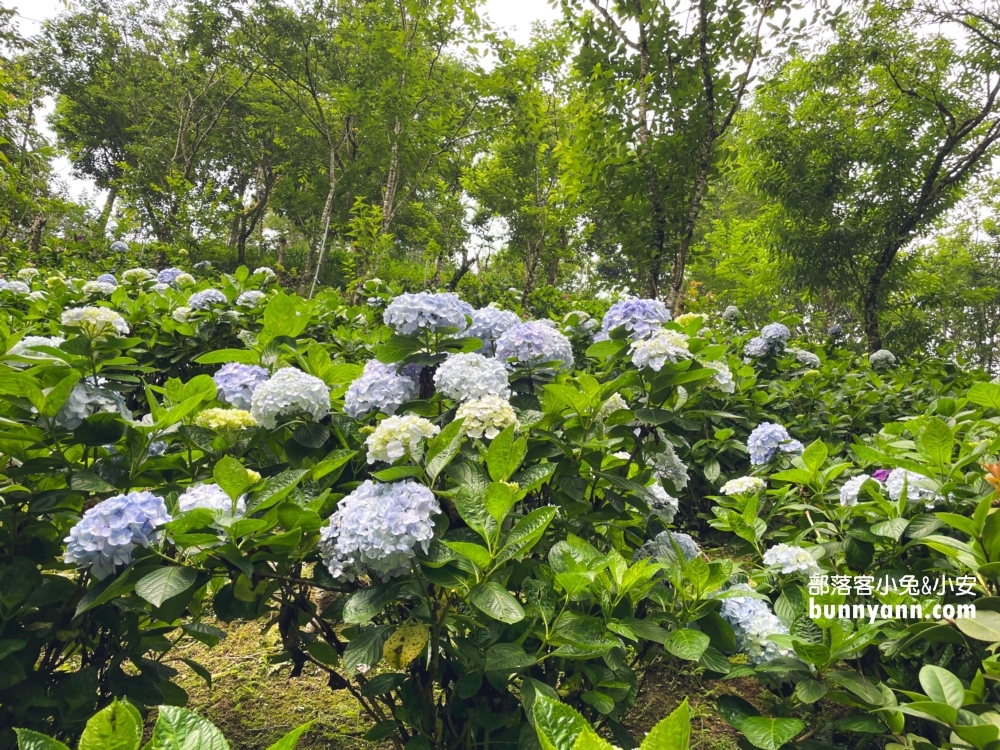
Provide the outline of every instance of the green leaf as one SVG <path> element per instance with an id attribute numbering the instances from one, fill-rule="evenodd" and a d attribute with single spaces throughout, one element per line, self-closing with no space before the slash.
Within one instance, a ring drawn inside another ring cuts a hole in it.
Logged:
<path id="1" fill-rule="evenodd" d="M 49 390 L 45 397 L 45 404 L 41 412 L 44 416 L 51 417 L 55 417 L 61 408 L 66 402 L 70 396 L 74 388 L 81 378 L 80 374 L 74 370 L 70 370 L 70 374 L 61 379 L 58 383 Z"/>
<path id="2" fill-rule="evenodd" d="M 679 658 L 691 661 L 698 661 L 709 646 L 710 642 L 709 636 L 704 633 L 688 628 L 682 628 L 671 632 L 663 645 L 667 651 Z"/>
<path id="3" fill-rule="evenodd" d="M 590 730 L 589 724 L 579 713 L 570 707 L 541 693 L 537 693 L 532 708 L 532 713 L 538 738 L 543 750 L 572 750 L 578 737 L 586 730 Z"/>
<path id="4" fill-rule="evenodd" d="M 506 481 L 516 470 L 526 454 L 527 448 L 527 441 L 523 438 L 515 440 L 515 425 L 510 425 L 493 439 L 486 453 L 486 463 L 491 479 L 495 482 Z"/>
<path id="5" fill-rule="evenodd" d="M 532 547 L 541 537 L 550 523 L 556 517 L 557 509 L 551 506 L 547 506 L 533 511 L 523 518 L 519 520 L 505 538 L 503 547 L 497 556 L 497 564 L 502 563 L 513 558 Z"/>
<path id="6" fill-rule="evenodd" d="M 175 706 L 159 706 L 158 718 L 149 745 L 150 750 L 229 750 L 229 746 L 221 731 L 211 723 L 189 710 Z"/>
<path id="7" fill-rule="evenodd" d="M 1000 642 L 1000 613 L 978 609 L 975 618 L 961 618 L 955 620 L 955 624 L 962 633 L 975 639 L 991 642 Z"/>
<path id="8" fill-rule="evenodd" d="M 764 750 L 777 750 L 801 732 L 804 728 L 804 723 L 798 719 L 784 718 L 773 718 L 758 716 L 747 718 L 737 727 L 753 745 Z"/>
<path id="9" fill-rule="evenodd" d="M 488 485 L 484 501 L 484 507 L 498 525 L 502 523 L 516 502 L 516 489 L 503 482 L 492 482 Z"/>
<path id="10" fill-rule="evenodd" d="M 823 441 L 818 439 L 808 446 L 801 455 L 801 460 L 813 473 L 817 473 L 827 458 L 828 454 L 828 450 Z"/>
<path id="11" fill-rule="evenodd" d="M 418 336 L 412 336 L 393 334 L 387 343 L 381 346 L 376 353 L 377 361 L 387 364 L 395 364 L 424 349 L 424 345 Z"/>
<path id="12" fill-rule="evenodd" d="M 686 697 L 683 702 L 670 714 L 653 727 L 640 746 L 640 750 L 689 750 L 691 726 L 688 701 Z"/>
<path id="13" fill-rule="evenodd" d="M 493 671 L 511 673 L 533 666 L 536 662 L 536 658 L 528 654 L 518 644 L 508 643 L 499 643 L 489 648 L 486 654 L 486 671 Z"/>
<path id="14" fill-rule="evenodd" d="M 198 574 L 191 568 L 171 566 L 157 569 L 140 580 L 135 587 L 136 593 L 144 599 L 158 608 L 164 601 L 185 591 L 195 583 Z"/>
<path id="15" fill-rule="evenodd" d="M 390 602 L 398 598 L 402 587 L 400 583 L 386 583 L 364 588 L 350 595 L 343 609 L 343 619 L 345 623 L 354 624 L 365 623 L 377 614 Z"/>
<path id="16" fill-rule="evenodd" d="M 89 719 L 79 741 L 78 750 L 137 750 L 141 744 L 143 725 L 142 718 L 138 711 L 126 701 L 114 700 L 111 704 L 97 713 Z"/>
<path id="17" fill-rule="evenodd" d="M 510 624 L 518 622 L 524 618 L 524 610 L 518 601 L 504 588 L 498 583 L 490 581 L 476 585 L 469 593 L 468 600 L 476 607 L 491 618 Z"/>
<path id="18" fill-rule="evenodd" d="M 358 666 L 372 667 L 378 664 L 382 657 L 383 645 L 387 637 L 388 627 L 384 626 L 365 626 L 349 642 L 342 656 L 344 670 L 350 674 L 355 673 Z"/>
<path id="19" fill-rule="evenodd" d="M 461 431 L 463 419 L 455 419 L 428 443 L 424 466 L 429 479 L 433 482 L 441 472 L 459 452 L 464 436 Z"/>
<path id="20" fill-rule="evenodd" d="M 249 475 L 245 467 L 237 460 L 230 456 L 225 456 L 214 466 L 213 475 L 216 482 L 220 487 L 231 499 L 236 500 L 251 484 Z"/>
<path id="21" fill-rule="evenodd" d="M 957 677 L 947 670 L 933 665 L 924 665 L 919 672 L 919 682 L 925 693 L 931 700 L 947 704 L 956 709 L 961 709 L 964 702 L 965 693 L 962 683 Z"/>
<path id="22" fill-rule="evenodd" d="M 814 679 L 808 678 L 801 681 L 796 684 L 795 694 L 798 699 L 804 703 L 809 704 L 814 703 L 824 696 L 828 691 L 824 684 Z"/>
<path id="23" fill-rule="evenodd" d="M 243 349 L 223 349 L 206 353 L 194 359 L 195 363 L 202 364 L 216 364 L 235 363 L 255 365 L 259 365 L 260 361 L 259 354 L 255 351 Z"/>
<path id="24" fill-rule="evenodd" d="M 482 570 L 489 568 L 492 558 L 489 551 L 481 545 L 469 542 L 449 541 L 444 541 L 444 544 L 449 548 L 472 561 Z"/>
<path id="25" fill-rule="evenodd" d="M 55 739 L 31 730 L 18 728 L 14 730 L 17 736 L 19 750 L 70 750 L 67 746 Z"/>
<path id="26" fill-rule="evenodd" d="M 969 400 L 978 405 L 994 409 L 1000 412 L 1000 384 L 988 382 L 980 382 L 973 385 L 968 391 L 967 396 Z"/>
<path id="27" fill-rule="evenodd" d="M 496 527 L 496 523 L 486 510 L 484 499 L 484 495 L 471 486 L 462 486 L 455 497 L 455 507 L 461 517 L 469 527 L 478 533 L 489 546 L 493 544 L 493 533 Z"/>
<path id="28" fill-rule="evenodd" d="M 580 697 L 586 703 L 594 707 L 600 713 L 605 715 L 614 711 L 615 705 L 613 699 L 608 695 L 597 690 L 591 690 L 583 693 Z"/>
<path id="29" fill-rule="evenodd" d="M 939 468 L 946 468 L 950 467 L 955 440 L 951 430 L 946 423 L 939 418 L 933 417 L 916 436 L 915 443 L 918 450 L 935 466 Z"/>

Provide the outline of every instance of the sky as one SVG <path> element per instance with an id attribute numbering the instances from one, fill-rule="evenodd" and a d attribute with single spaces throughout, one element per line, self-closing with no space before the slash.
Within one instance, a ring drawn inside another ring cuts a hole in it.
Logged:
<path id="1" fill-rule="evenodd" d="M 504 29 L 517 43 L 524 44 L 529 41 L 532 23 L 536 21 L 552 21 L 558 18 L 560 12 L 557 5 L 551 4 L 546 0 L 485 0 L 482 5 L 482 11 L 495 25 Z M 23 35 L 30 36 L 38 32 L 42 22 L 67 9 L 67 2 L 77 6 L 82 5 L 81 0 L 0 0 L 0 7 L 16 9 L 18 27 Z M 62 156 L 53 162 L 53 170 L 65 184 L 70 197 L 79 201 L 90 199 L 96 202 L 103 200 L 89 181 L 79 180 L 72 175 L 70 162 Z M 52 102 L 48 99 L 45 103 L 47 111 L 51 110 Z M 42 121 L 42 130 L 48 130 Z"/>

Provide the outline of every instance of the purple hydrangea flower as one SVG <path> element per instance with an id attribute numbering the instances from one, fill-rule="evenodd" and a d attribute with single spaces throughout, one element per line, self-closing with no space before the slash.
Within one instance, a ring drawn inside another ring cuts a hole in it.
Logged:
<path id="1" fill-rule="evenodd" d="M 880 469 L 872 472 L 872 478 L 873 478 L 882 483 L 884 483 L 888 478 L 892 470 L 886 469 Z"/>
<path id="2" fill-rule="evenodd" d="M 671 314 L 665 305 L 658 300 L 633 298 L 620 301 L 614 304 L 605 315 L 602 322 L 601 332 L 595 336 L 595 341 L 606 340 L 612 330 L 623 325 L 632 340 L 645 338 L 671 320 Z"/>
<path id="3" fill-rule="evenodd" d="M 480 353 L 486 356 L 493 356 L 495 352 L 495 342 L 503 333 L 522 322 L 520 317 L 516 313 L 496 307 L 488 306 L 472 312 L 473 324 L 466 332 L 468 336 L 481 339 L 483 343 Z"/>
<path id="4" fill-rule="evenodd" d="M 765 464 L 773 458 L 779 451 L 789 453 L 801 453 L 804 449 L 803 443 L 792 439 L 787 431 L 783 426 L 772 423 L 762 423 L 752 431 L 748 439 L 747 444 L 752 465 L 760 465 Z"/>
<path id="5" fill-rule="evenodd" d="M 384 322 L 398 334 L 412 335 L 425 331 L 437 331 L 444 328 L 454 328 L 460 333 L 467 329 L 466 315 L 473 315 L 473 308 L 453 293 L 441 293 L 435 294 L 422 292 L 414 294 L 405 293 L 398 296 L 389 303 L 383 315 Z"/>
<path id="6" fill-rule="evenodd" d="M 157 282 L 165 284 L 173 284 L 180 275 L 184 272 L 180 269 L 172 267 L 161 270 L 157 275 Z"/>
<path id="7" fill-rule="evenodd" d="M 239 409 L 250 410 L 253 393 L 260 384 L 268 380 L 269 375 L 267 370 L 258 366 L 235 363 L 229 363 L 220 368 L 213 376 L 218 391 L 217 398 L 221 401 Z"/>
<path id="8" fill-rule="evenodd" d="M 105 273 L 98 276 L 95 281 L 110 284 L 116 286 L 118 285 L 118 281 L 114 275 L 109 273 Z"/>
<path id="9" fill-rule="evenodd" d="M 570 341 L 550 324 L 543 321 L 529 321 L 512 327 L 498 338 L 495 345 L 495 355 L 497 359 L 507 362 L 507 366 L 512 369 L 516 365 L 528 365 L 544 362 L 559 362 L 557 369 L 572 369 L 574 360 Z"/>
<path id="10" fill-rule="evenodd" d="M 224 293 L 214 288 L 209 288 L 190 295 L 188 302 L 188 306 L 194 310 L 206 310 L 215 305 L 226 305 L 228 301 Z"/>
<path id="11" fill-rule="evenodd" d="M 373 411 L 381 411 L 391 417 L 400 405 L 416 397 L 419 389 L 416 377 L 411 377 L 412 368 L 403 368 L 403 372 L 397 372 L 395 365 L 386 365 L 374 359 L 366 364 L 361 376 L 353 381 L 344 396 L 344 412 L 353 418 L 358 419 Z"/>

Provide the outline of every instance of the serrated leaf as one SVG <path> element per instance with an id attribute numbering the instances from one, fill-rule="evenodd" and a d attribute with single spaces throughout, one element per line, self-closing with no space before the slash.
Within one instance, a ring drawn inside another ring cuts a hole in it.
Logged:
<path id="1" fill-rule="evenodd" d="M 784 718 L 772 718 L 760 716 L 747 718 L 737 727 L 752 744 L 762 750 L 777 750 L 801 732 L 804 728 L 804 723 L 798 719 Z"/>
<path id="2" fill-rule="evenodd" d="M 229 745 L 219 729 L 193 712 L 176 706 L 163 705 L 159 707 L 158 719 L 149 744 L 150 750 L 229 750 Z"/>
<path id="3" fill-rule="evenodd" d="M 698 661 L 709 646 L 710 642 L 709 636 L 704 633 L 688 628 L 682 628 L 671 632 L 664 644 L 666 650 L 679 658 L 691 661 Z"/>

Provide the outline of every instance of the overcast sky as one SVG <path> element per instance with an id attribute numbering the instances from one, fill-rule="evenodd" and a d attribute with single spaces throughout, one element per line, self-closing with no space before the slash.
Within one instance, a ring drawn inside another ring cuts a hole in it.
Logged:
<path id="1" fill-rule="evenodd" d="M 558 17 L 560 11 L 546 0 L 484 0 L 483 11 L 494 24 L 505 29 L 509 35 L 523 45 L 529 40 L 532 23 L 536 21 L 551 21 Z M 19 29 L 24 36 L 31 36 L 39 31 L 41 22 L 66 10 L 68 1 L 74 8 L 85 4 L 80 0 L 0 0 L 0 7 L 15 8 Z M 66 185 L 72 197 L 78 200 L 93 195 L 93 185 L 73 178 L 68 160 L 60 158 L 55 161 L 53 168 Z"/>

